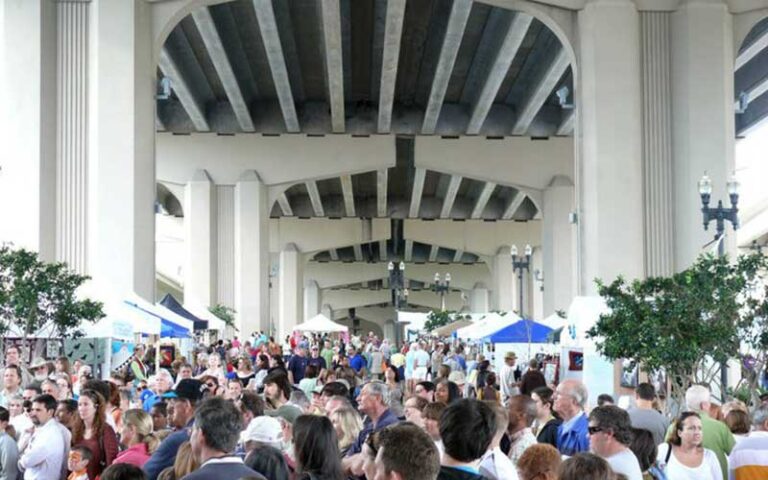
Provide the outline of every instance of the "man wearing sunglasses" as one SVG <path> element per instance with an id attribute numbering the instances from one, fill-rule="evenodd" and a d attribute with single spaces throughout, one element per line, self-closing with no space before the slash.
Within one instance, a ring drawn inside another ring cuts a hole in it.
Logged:
<path id="1" fill-rule="evenodd" d="M 590 448 L 592 452 L 603 458 L 608 462 L 615 473 L 624 475 L 629 480 L 639 480 L 643 478 L 638 459 L 628 447 L 631 440 L 631 423 L 628 413 L 620 408 L 612 405 L 605 405 L 596 408 L 590 413 L 588 429 Z"/>

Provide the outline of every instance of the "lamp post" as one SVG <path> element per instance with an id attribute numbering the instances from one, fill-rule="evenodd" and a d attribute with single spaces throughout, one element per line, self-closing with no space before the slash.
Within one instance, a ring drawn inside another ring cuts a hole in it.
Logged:
<path id="1" fill-rule="evenodd" d="M 731 223 L 735 231 L 739 226 L 738 213 L 739 183 L 734 176 L 726 184 L 731 206 L 728 208 L 724 207 L 722 200 L 718 200 L 717 207 L 709 207 L 712 190 L 712 181 L 706 173 L 706 171 L 698 183 L 698 187 L 702 203 L 702 211 L 704 229 L 707 230 L 711 221 L 715 220 L 715 235 L 714 239 L 718 244 L 718 256 L 722 257 L 725 253 L 724 241 L 725 223 L 727 221 Z M 725 394 L 727 387 L 728 380 L 727 371 L 727 362 L 721 362 L 721 392 L 722 400 L 725 401 Z"/>
<path id="2" fill-rule="evenodd" d="M 531 325 L 524 319 L 523 300 L 524 289 L 523 280 L 523 271 L 531 272 L 530 271 L 532 252 L 532 248 L 530 245 L 526 245 L 524 252 L 524 256 L 520 257 L 518 254 L 518 250 L 516 245 L 512 245 L 511 250 L 513 270 L 518 273 L 519 295 L 519 313 L 521 318 L 525 323 L 528 340 L 528 354 L 530 359 L 531 351 Z"/>
<path id="3" fill-rule="evenodd" d="M 389 284 L 391 291 L 392 304 L 396 311 L 398 311 L 407 304 L 408 290 L 406 286 L 405 275 L 405 262 L 390 262 L 388 264 L 389 280 Z"/>
<path id="4" fill-rule="evenodd" d="M 441 311 L 445 311 L 445 295 L 450 291 L 451 273 L 446 273 L 443 281 L 439 273 L 435 273 L 432 289 L 435 293 L 439 294 L 441 298 Z"/>

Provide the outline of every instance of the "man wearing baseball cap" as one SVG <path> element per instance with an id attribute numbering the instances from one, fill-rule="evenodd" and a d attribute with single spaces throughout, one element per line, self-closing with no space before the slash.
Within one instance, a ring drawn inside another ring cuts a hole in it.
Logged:
<path id="1" fill-rule="evenodd" d="M 195 379 L 182 379 L 174 390 L 167 391 L 163 396 L 172 408 L 172 413 L 169 420 L 175 431 L 163 441 L 144 466 L 143 469 L 147 476 L 148 480 L 155 480 L 162 470 L 173 465 L 176 456 L 180 445 L 185 442 L 190 440 L 191 428 L 193 424 L 196 407 L 201 400 L 205 389 L 205 384 Z"/>

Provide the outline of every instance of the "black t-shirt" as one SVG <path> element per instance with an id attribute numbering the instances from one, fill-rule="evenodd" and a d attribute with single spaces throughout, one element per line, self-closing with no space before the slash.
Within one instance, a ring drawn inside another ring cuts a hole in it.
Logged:
<path id="1" fill-rule="evenodd" d="M 305 371 L 308 364 L 308 359 L 309 358 L 297 355 L 291 357 L 287 368 L 292 374 L 294 383 L 297 384 L 304 378 Z"/>

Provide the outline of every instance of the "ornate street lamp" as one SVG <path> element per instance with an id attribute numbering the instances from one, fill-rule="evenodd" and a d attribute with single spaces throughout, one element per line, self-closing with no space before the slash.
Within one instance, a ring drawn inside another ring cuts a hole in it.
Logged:
<path id="1" fill-rule="evenodd" d="M 532 252 L 532 248 L 528 243 L 524 250 L 524 256 L 518 256 L 518 250 L 516 245 L 512 245 L 511 249 L 513 270 L 518 273 L 519 295 L 519 314 L 525 323 L 528 342 L 528 352 L 529 358 L 531 353 L 531 328 L 529 322 L 525 321 L 523 306 L 523 296 L 524 292 L 523 277 L 523 272 L 524 270 L 530 273 Z"/>
<path id="2" fill-rule="evenodd" d="M 451 273 L 446 273 L 443 281 L 439 273 L 435 273 L 432 289 L 435 293 L 439 294 L 441 298 L 441 311 L 446 311 L 445 302 L 445 295 L 450 291 Z"/>
<path id="3" fill-rule="evenodd" d="M 737 230 L 739 226 L 738 213 L 739 183 L 733 175 L 727 183 L 727 189 L 730 199 L 730 208 L 724 207 L 722 200 L 718 200 L 717 207 L 709 207 L 712 190 L 712 182 L 706 171 L 698 183 L 699 191 L 702 203 L 703 224 L 705 230 L 708 230 L 709 223 L 714 220 L 716 225 L 716 231 L 714 239 L 718 244 L 718 256 L 722 257 L 725 253 L 724 239 L 725 223 L 728 220 L 732 225 L 734 230 Z M 721 362 L 721 395 L 724 402 L 728 382 L 727 367 L 727 362 Z"/>
<path id="4" fill-rule="evenodd" d="M 407 298 L 409 294 L 406 284 L 405 277 L 405 262 L 390 262 L 388 263 L 389 281 L 389 285 L 391 290 L 392 306 L 398 311 L 407 305 Z"/>

